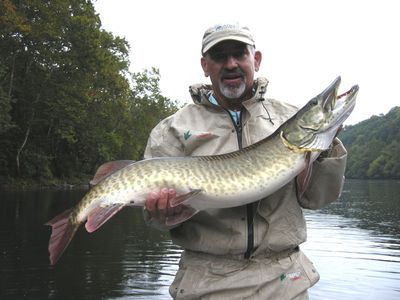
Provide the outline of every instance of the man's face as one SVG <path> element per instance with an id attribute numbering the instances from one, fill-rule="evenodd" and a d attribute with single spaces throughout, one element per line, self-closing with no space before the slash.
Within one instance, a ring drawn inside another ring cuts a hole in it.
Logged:
<path id="1" fill-rule="evenodd" d="M 224 41 L 211 48 L 201 60 L 202 67 L 206 76 L 210 76 L 214 91 L 218 99 L 227 102 L 232 102 L 232 104 L 237 104 L 251 97 L 251 93 L 254 79 L 254 73 L 259 70 L 259 66 L 261 61 L 261 53 L 258 51 L 251 51 L 249 47 L 245 44 L 237 41 Z"/>

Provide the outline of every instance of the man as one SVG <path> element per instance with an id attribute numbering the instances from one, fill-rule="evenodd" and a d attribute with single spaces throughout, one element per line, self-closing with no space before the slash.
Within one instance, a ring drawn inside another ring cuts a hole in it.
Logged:
<path id="1" fill-rule="evenodd" d="M 227 209 L 212 209 L 200 212 L 188 220 L 172 228 L 165 227 L 165 217 L 185 213 L 185 206 L 171 208 L 168 201 L 177 195 L 174 190 L 166 187 L 147 196 L 145 218 L 152 226 L 170 230 L 173 241 L 184 248 L 178 272 L 170 289 L 171 295 L 177 299 L 308 299 L 307 289 L 318 281 L 319 276 L 312 264 L 297 247 L 306 240 L 306 226 L 301 207 L 316 209 L 336 200 L 340 195 L 346 161 L 346 152 L 339 140 L 335 139 L 330 151 L 320 156 L 313 164 L 313 173 L 309 186 L 301 199 L 297 199 L 295 179 L 273 194 L 255 203 Z M 205 75 L 210 78 L 212 85 L 193 85 L 190 90 L 194 103 L 186 105 L 173 115 L 160 122 L 151 133 L 144 157 L 210 155 L 231 152 L 250 145 L 273 133 L 278 127 L 297 111 L 296 107 L 271 99 L 266 99 L 265 94 L 268 81 L 262 78 L 254 79 L 255 72 L 259 70 L 262 58 L 261 52 L 256 50 L 254 41 L 248 29 L 239 25 L 226 24 L 213 26 L 205 32 L 203 39 L 201 65 Z"/>

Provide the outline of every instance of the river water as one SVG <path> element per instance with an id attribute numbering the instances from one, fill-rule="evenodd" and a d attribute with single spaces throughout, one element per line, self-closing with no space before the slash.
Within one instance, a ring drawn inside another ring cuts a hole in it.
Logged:
<path id="1" fill-rule="evenodd" d="M 140 208 L 126 208 L 96 232 L 89 234 L 81 226 L 69 247 L 55 267 L 49 265 L 47 247 L 51 227 L 42 225 L 57 214 L 76 203 L 86 190 L 43 191 L 0 191 L 0 299 L 169 299 L 168 288 L 176 272 L 181 250 L 170 242 L 168 235 L 146 227 L 143 223 Z M 308 241 L 301 247 L 320 272 L 321 280 L 310 291 L 310 299 L 321 299 L 364 300 L 368 299 L 393 300 L 400 299 L 400 181 L 373 181 L 347 180 L 340 201 L 320 210 L 305 212 L 308 225 Z"/>

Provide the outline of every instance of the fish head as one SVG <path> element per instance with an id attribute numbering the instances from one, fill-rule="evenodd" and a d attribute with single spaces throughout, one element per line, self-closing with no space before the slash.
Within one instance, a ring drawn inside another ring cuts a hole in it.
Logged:
<path id="1" fill-rule="evenodd" d="M 322 151 L 328 149 L 343 122 L 347 119 L 353 110 L 356 102 L 356 97 L 359 89 L 358 85 L 354 85 L 350 90 L 338 96 L 338 90 L 342 79 L 338 76 L 324 91 L 312 99 L 302 108 L 297 112 L 282 130 L 282 134 L 288 143 L 298 148 L 311 149 Z"/>

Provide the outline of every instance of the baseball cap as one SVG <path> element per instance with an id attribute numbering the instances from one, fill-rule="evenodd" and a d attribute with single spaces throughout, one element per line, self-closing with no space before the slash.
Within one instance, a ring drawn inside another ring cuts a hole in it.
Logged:
<path id="1" fill-rule="evenodd" d="M 234 40 L 245 43 L 250 45 L 255 46 L 254 40 L 250 32 L 249 28 L 242 26 L 238 24 L 218 24 L 211 27 L 206 30 L 203 36 L 202 45 L 202 52 L 203 56 L 210 48 L 223 41 L 228 40 Z"/>

